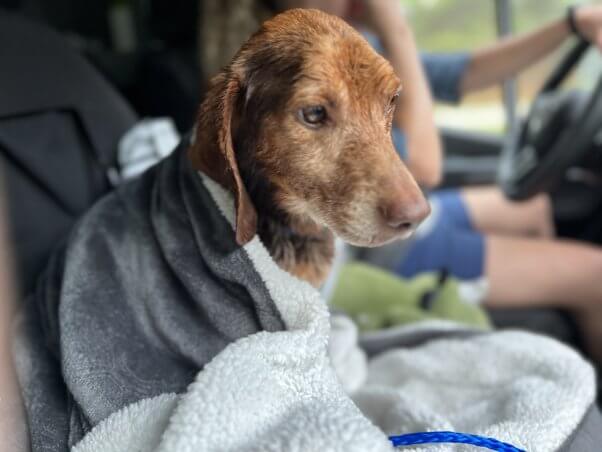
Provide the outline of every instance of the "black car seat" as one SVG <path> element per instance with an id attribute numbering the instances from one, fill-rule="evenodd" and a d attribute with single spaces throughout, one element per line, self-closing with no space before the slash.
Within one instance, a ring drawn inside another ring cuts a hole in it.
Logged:
<path id="1" fill-rule="evenodd" d="M 65 238 L 76 219 L 102 195 L 111 189 L 109 175 L 115 164 L 118 139 L 136 122 L 136 115 L 115 91 L 61 36 L 47 28 L 0 9 L 0 166 L 3 170 L 7 193 L 13 246 L 16 257 L 17 274 L 22 292 L 30 290 L 53 248 Z"/>

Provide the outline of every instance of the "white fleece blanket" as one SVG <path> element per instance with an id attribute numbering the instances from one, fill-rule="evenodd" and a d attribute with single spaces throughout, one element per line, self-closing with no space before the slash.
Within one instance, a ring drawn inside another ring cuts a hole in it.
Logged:
<path id="1" fill-rule="evenodd" d="M 593 369 L 573 351 L 554 341 L 526 333 L 506 332 L 434 340 L 413 348 L 390 351 L 368 362 L 357 346 L 357 333 L 349 321 L 333 318 L 333 335 L 329 350 L 330 319 L 327 307 L 315 289 L 278 268 L 256 236 L 245 248 L 276 304 L 287 327 L 287 331 L 272 333 L 262 332 L 232 343 L 200 372 L 185 394 L 167 394 L 134 404 L 112 415 L 96 427 L 73 450 L 77 452 L 191 451 L 391 451 L 387 435 L 429 430 L 452 430 L 491 436 L 531 451 L 556 451 L 575 430 L 593 401 L 596 394 Z M 234 209 L 230 195 L 211 180 L 201 176 L 223 214 L 233 225 Z M 431 447 L 427 450 L 453 450 L 448 446 Z"/>

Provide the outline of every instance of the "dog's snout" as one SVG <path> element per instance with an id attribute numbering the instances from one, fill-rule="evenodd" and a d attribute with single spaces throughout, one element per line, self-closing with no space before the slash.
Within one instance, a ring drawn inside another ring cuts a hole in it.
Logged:
<path id="1" fill-rule="evenodd" d="M 430 205 L 423 196 L 413 201 L 409 202 L 402 199 L 392 199 L 382 203 L 379 207 L 380 214 L 387 225 L 393 228 L 403 230 L 410 230 L 414 228 L 424 220 L 430 213 Z"/>

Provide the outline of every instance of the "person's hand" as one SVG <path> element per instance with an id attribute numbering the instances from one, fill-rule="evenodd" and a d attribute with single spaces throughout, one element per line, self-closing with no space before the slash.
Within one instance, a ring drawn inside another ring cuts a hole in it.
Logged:
<path id="1" fill-rule="evenodd" d="M 602 51 L 602 5 L 584 5 L 577 8 L 575 12 L 575 21 L 577 29 L 584 37 L 601 51 Z"/>

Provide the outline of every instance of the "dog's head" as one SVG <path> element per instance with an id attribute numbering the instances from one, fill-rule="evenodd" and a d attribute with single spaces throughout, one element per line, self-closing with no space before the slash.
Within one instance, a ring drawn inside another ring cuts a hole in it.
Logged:
<path id="1" fill-rule="evenodd" d="M 266 205 L 273 206 L 299 223 L 325 226 L 350 243 L 361 246 L 375 246 L 406 235 L 429 213 L 429 207 L 418 186 L 394 150 L 390 134 L 395 103 L 401 84 L 388 62 L 376 53 L 359 34 L 342 20 L 316 10 L 289 10 L 264 23 L 260 30 L 244 44 L 229 66 L 214 78 L 200 112 L 195 143 L 191 149 L 191 158 L 195 166 L 232 191 L 235 197 L 237 213 L 236 236 L 240 244 L 247 243 L 256 232 L 257 210 L 261 213 Z"/>

